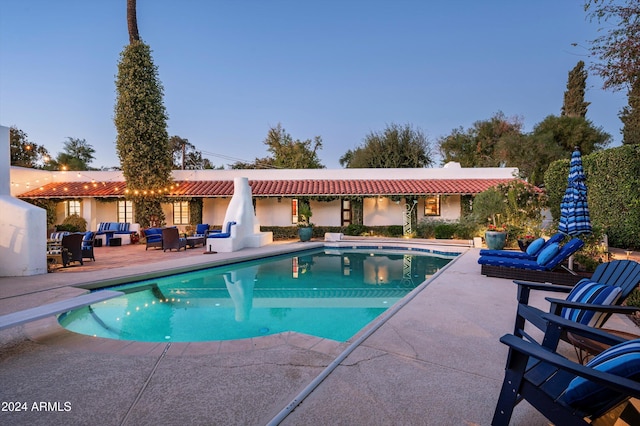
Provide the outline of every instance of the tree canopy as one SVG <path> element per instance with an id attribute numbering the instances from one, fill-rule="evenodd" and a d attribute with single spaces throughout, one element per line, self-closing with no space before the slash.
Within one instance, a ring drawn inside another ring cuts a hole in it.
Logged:
<path id="1" fill-rule="evenodd" d="M 10 126 L 10 165 L 29 168 L 42 168 L 50 161 L 50 157 L 46 148 L 28 140 L 28 135 L 23 131 L 14 126 Z"/>
<path id="2" fill-rule="evenodd" d="M 83 139 L 67 137 L 67 141 L 63 143 L 63 151 L 56 156 L 55 160 L 51 160 L 48 168 L 52 169 L 75 170 L 73 171 L 90 170 L 90 164 L 94 159 L 95 149 Z"/>
<path id="3" fill-rule="evenodd" d="M 263 143 L 267 146 L 267 151 L 272 155 L 264 158 L 256 158 L 253 163 L 237 162 L 231 166 L 235 169 L 255 169 L 270 168 L 293 169 L 310 169 L 325 168 L 319 159 L 318 152 L 322 147 L 322 140 L 320 136 L 315 136 L 313 140 L 309 139 L 302 141 L 298 139 L 294 140 L 289 133 L 288 134 L 279 122 L 276 127 L 271 127 L 268 132 L 267 136 Z"/>
<path id="4" fill-rule="evenodd" d="M 428 167 L 434 163 L 431 148 L 427 138 L 421 130 L 413 128 L 410 124 L 400 125 L 393 123 L 380 132 L 371 132 L 364 139 L 362 145 L 353 150 L 349 150 L 339 159 L 341 166 L 349 168 L 417 168 Z"/>
<path id="5" fill-rule="evenodd" d="M 173 163 L 173 169 L 191 170 L 212 169 L 213 167 L 209 159 L 203 157 L 202 152 L 200 151 L 191 143 L 185 138 L 175 135 L 169 138 L 169 143 L 171 147 Z"/>
<path id="6" fill-rule="evenodd" d="M 640 76 L 636 78 L 636 79 L 628 95 L 629 104 L 623 108 L 619 115 L 619 117 L 623 124 L 621 132 L 623 136 L 622 144 L 640 144 Z"/>
<path id="7" fill-rule="evenodd" d="M 640 28 L 640 2 L 636 0 L 585 0 L 585 9 L 590 19 L 602 25 L 602 35 L 591 41 L 591 54 L 600 61 L 595 63 L 591 66 L 599 76 L 603 78 L 605 89 L 619 90 L 630 87 L 640 74 Z"/>
<path id="8" fill-rule="evenodd" d="M 509 145 L 515 139 L 521 137 L 522 121 L 516 117 L 508 118 L 501 112 L 497 112 L 490 120 L 476 121 L 473 126 L 465 131 L 462 127 L 453 130 L 451 134 L 439 139 L 438 144 L 443 163 L 452 161 L 460 163 L 462 167 L 497 167 L 505 164 L 504 147 Z"/>

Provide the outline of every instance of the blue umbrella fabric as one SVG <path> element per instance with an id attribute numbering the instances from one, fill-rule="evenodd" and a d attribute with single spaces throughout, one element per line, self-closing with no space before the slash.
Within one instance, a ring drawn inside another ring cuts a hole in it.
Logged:
<path id="1" fill-rule="evenodd" d="M 587 199 L 587 188 L 585 183 L 586 179 L 583 168 L 580 150 L 576 149 L 572 154 L 568 179 L 568 185 L 561 203 L 560 220 L 557 230 L 573 237 L 583 234 L 590 234 L 592 230 Z"/>

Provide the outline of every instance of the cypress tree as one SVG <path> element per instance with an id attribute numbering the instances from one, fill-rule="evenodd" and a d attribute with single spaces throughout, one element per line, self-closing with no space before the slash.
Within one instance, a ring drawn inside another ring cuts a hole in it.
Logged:
<path id="1" fill-rule="evenodd" d="M 579 61 L 575 67 L 570 71 L 568 75 L 567 90 L 564 94 L 564 101 L 561 112 L 561 116 L 576 117 L 586 118 L 587 108 L 590 103 L 584 101 L 585 92 L 586 86 L 587 72 L 584 68 L 585 64 L 583 61 Z"/>
<path id="2" fill-rule="evenodd" d="M 158 72 L 151 55 L 151 48 L 139 39 L 135 15 L 135 0 L 128 0 L 127 4 L 130 44 L 126 46 L 120 56 L 116 86 L 117 95 L 114 120 L 117 131 L 116 147 L 124 177 L 127 183 L 128 197 L 133 200 L 136 220 L 143 227 L 160 225 L 164 223 L 164 214 L 161 207 L 162 195 L 171 180 L 172 157 L 167 129 L 167 116 L 163 100 L 163 87 L 158 78 Z"/>
<path id="3" fill-rule="evenodd" d="M 628 94 L 628 100 L 629 104 L 623 108 L 619 115 L 619 117 L 623 124 L 621 132 L 623 136 L 623 144 L 640 144 L 640 76 L 637 76 Z"/>

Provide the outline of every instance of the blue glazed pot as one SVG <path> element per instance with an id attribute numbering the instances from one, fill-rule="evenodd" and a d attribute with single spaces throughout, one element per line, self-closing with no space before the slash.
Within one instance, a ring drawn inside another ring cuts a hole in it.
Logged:
<path id="1" fill-rule="evenodd" d="M 502 250 L 505 245 L 507 233 L 498 231 L 485 231 L 485 241 L 488 248 L 492 250 Z"/>
<path id="2" fill-rule="evenodd" d="M 301 242 L 309 241 L 312 237 L 313 232 L 313 228 L 309 227 L 303 227 L 298 229 L 298 231 L 299 237 Z"/>

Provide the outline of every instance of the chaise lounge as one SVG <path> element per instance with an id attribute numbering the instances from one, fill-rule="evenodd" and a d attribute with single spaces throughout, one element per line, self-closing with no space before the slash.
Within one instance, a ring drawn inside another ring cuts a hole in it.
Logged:
<path id="1" fill-rule="evenodd" d="M 530 260 L 536 260 L 538 255 L 551 245 L 555 243 L 559 243 L 563 241 L 566 235 L 561 233 L 556 233 L 547 240 L 546 241 L 541 237 L 531 243 L 525 252 L 513 250 L 496 250 L 484 249 L 480 250 L 480 256 L 494 256 Z"/>
<path id="2" fill-rule="evenodd" d="M 510 258 L 498 256 L 480 256 L 477 263 L 481 264 L 481 273 L 485 276 L 512 279 L 517 279 L 538 282 L 549 282 L 557 284 L 574 285 L 583 277 L 570 273 L 555 272 L 554 270 L 560 266 L 562 262 L 566 260 L 584 246 L 584 242 L 578 238 L 574 238 L 559 248 L 559 243 L 553 243 L 539 254 L 535 260 Z"/>

